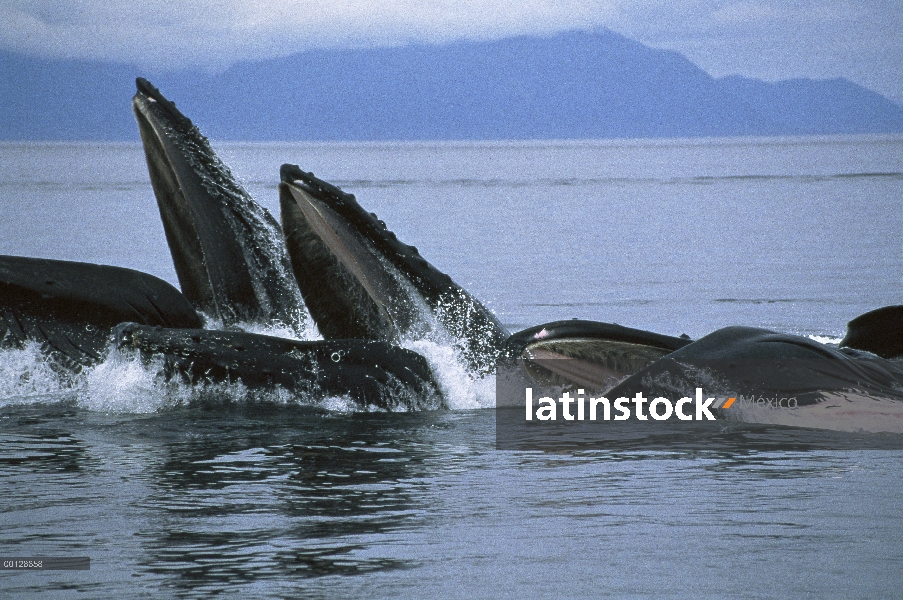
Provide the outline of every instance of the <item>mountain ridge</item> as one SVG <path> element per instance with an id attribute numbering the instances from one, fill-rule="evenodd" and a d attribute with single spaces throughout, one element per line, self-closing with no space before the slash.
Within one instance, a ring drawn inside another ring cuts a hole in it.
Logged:
<path id="1" fill-rule="evenodd" d="M 281 58 L 237 63 L 218 74 L 189 70 L 162 73 L 151 78 L 163 93 L 199 122 L 204 133 L 221 140 L 398 140 L 583 139 L 807 135 L 903 132 L 903 109 L 882 96 L 842 78 L 827 80 L 794 79 L 771 83 L 738 76 L 715 78 L 675 51 L 654 49 L 606 29 L 589 32 L 573 31 L 542 38 L 522 36 L 487 42 L 458 42 L 434 46 L 420 44 L 387 48 L 309 51 Z M 134 92 L 134 77 L 147 75 L 135 66 L 100 62 L 38 59 L 0 51 L 0 140 L 138 140 L 128 103 Z"/>

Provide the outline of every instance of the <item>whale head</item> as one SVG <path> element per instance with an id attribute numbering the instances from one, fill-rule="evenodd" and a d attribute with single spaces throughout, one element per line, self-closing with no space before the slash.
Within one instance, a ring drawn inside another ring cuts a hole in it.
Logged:
<path id="1" fill-rule="evenodd" d="M 320 331 L 327 339 L 350 338 L 396 340 L 427 335 L 437 330 L 449 336 L 472 372 L 483 374 L 492 371 L 508 333 L 490 311 L 449 277 L 428 263 L 414 247 L 404 244 L 374 215 L 364 210 L 353 196 L 294 165 L 283 165 L 281 169 L 280 200 L 282 222 L 289 254 L 302 295 Z"/>
<path id="2" fill-rule="evenodd" d="M 182 291 L 195 307 L 226 325 L 241 322 L 268 323 L 277 320 L 298 330 L 303 320 L 303 302 L 291 271 L 279 225 L 266 209 L 257 204 L 236 180 L 229 169 L 215 154 L 208 141 L 187 117 L 146 80 L 139 78 L 133 108 L 143 143 L 150 176 L 176 271 Z"/>

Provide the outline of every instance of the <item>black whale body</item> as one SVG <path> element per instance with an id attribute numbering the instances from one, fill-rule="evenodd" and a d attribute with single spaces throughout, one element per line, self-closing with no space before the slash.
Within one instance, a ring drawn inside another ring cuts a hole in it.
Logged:
<path id="1" fill-rule="evenodd" d="M 164 358 L 170 376 L 217 381 L 240 380 L 253 386 L 284 386 L 294 390 L 311 389 L 313 375 L 304 376 L 295 358 L 317 364 L 342 345 L 384 375 L 368 375 L 351 363 L 336 368 L 334 382 L 369 377 L 380 385 L 390 380 L 427 397 L 437 388 L 421 356 L 389 346 L 404 337 L 422 335 L 439 326 L 459 348 L 473 375 L 491 373 L 498 358 L 556 356 L 580 360 L 580 370 L 556 374 L 575 383 L 617 379 L 613 392 L 637 388 L 651 376 L 676 369 L 675 375 L 688 375 L 685 361 L 758 360 L 767 365 L 794 355 L 788 349 L 801 349 L 815 367 L 801 376 L 816 388 L 844 386 L 852 382 L 892 396 L 900 374 L 867 353 L 829 351 L 811 340 L 745 328 L 723 329 L 696 342 L 603 323 L 580 321 L 550 322 L 511 336 L 487 308 L 420 256 L 416 248 L 401 243 L 375 215 L 366 212 L 352 196 L 293 165 L 282 165 L 280 191 L 282 227 L 243 190 L 194 125 L 148 82 L 139 78 L 133 105 L 144 145 L 150 175 L 184 297 L 172 287 L 165 293 L 188 314 L 185 321 L 170 320 L 167 310 L 148 313 L 111 310 L 102 315 L 70 307 L 110 300 L 104 289 L 120 286 L 120 308 L 132 305 L 128 294 L 142 295 L 141 283 L 118 282 L 110 267 L 78 266 L 98 282 L 95 298 L 64 285 L 50 292 L 41 283 L 53 280 L 53 264 L 31 262 L 32 271 L 21 270 L 24 287 L 38 294 L 24 304 L 16 287 L 0 287 L 0 301 L 6 325 L 4 345 L 19 345 L 32 338 L 76 366 L 92 364 L 100 357 L 115 323 L 135 320 L 140 324 L 120 327 L 117 345 Z M 887 307 L 853 320 L 846 345 L 890 356 L 901 355 L 899 330 L 884 324 L 899 322 L 899 307 Z M 303 327 L 304 302 L 327 341 L 291 344 L 250 333 L 198 330 L 198 309 L 229 328 L 241 323 L 286 324 L 298 331 Z M 360 387 L 318 382 L 319 390 L 346 389 L 358 402 L 401 407 Z M 434 405 L 409 399 L 407 407 L 420 408 Z M 749 373 L 733 374 L 735 383 L 749 378 Z M 758 377 L 772 377 L 766 365 Z"/>
<path id="2" fill-rule="evenodd" d="M 37 341 L 54 360 L 74 371 L 94 364 L 102 358 L 114 326 L 124 321 L 134 321 L 145 325 L 175 328 L 194 328 L 202 326 L 202 320 L 194 308 L 180 292 L 168 283 L 153 276 L 130 269 L 66 261 L 0 255 L 0 348 L 22 348 L 30 340 Z"/>
<path id="3" fill-rule="evenodd" d="M 177 275 L 183 292 L 196 308 L 227 326 L 241 322 L 268 324 L 279 321 L 301 333 L 305 311 L 298 287 L 294 280 L 279 225 L 269 212 L 254 201 L 215 154 L 208 141 L 192 123 L 149 82 L 139 77 L 132 107 L 139 127 L 151 179 Z"/>
<path id="4" fill-rule="evenodd" d="M 171 329 L 126 323 L 115 328 L 115 344 L 120 351 L 138 350 L 146 362 L 157 356 L 164 359 L 163 371 L 166 379 L 177 379 L 191 384 L 239 382 L 249 388 L 269 390 L 279 387 L 314 398 L 337 396 L 346 396 L 365 406 L 372 405 L 388 410 L 407 409 L 421 410 L 447 407 L 435 383 L 427 361 L 416 353 L 381 342 L 361 340 L 301 341 L 237 331 L 222 331 L 198 329 Z"/>
<path id="5" fill-rule="evenodd" d="M 625 397 L 633 398 L 638 392 L 649 398 L 659 396 L 674 399 L 684 396 L 692 397 L 696 388 L 702 388 L 706 393 L 761 398 L 795 398 L 794 405 L 798 407 L 817 405 L 838 394 L 866 396 L 884 400 L 903 401 L 903 363 L 884 359 L 868 352 L 849 348 L 833 348 L 804 337 L 779 333 L 764 329 L 734 326 L 718 330 L 671 353 L 627 378 L 606 393 L 609 398 Z"/>
<path id="6" fill-rule="evenodd" d="M 416 353 L 381 342 L 357 340 L 304 342 L 238 331 L 201 330 L 202 319 L 186 298 L 169 283 L 147 274 L 125 268 L 55 260 L 0 255 L 0 348 L 22 348 L 30 341 L 37 341 L 58 370 L 78 372 L 105 359 L 112 339 L 118 350 L 137 350 L 148 363 L 155 357 L 163 358 L 163 377 L 193 384 L 240 382 L 250 389 L 272 390 L 277 386 L 309 398 L 345 395 L 364 406 L 372 405 L 389 410 L 433 409 L 445 406 L 426 360 Z"/>
<path id="7" fill-rule="evenodd" d="M 869 351 L 884 358 L 894 358 L 903 356 L 903 306 L 898 305 L 879 308 L 860 315 L 848 323 L 846 335 L 840 343 L 840 346 Z"/>
<path id="8" fill-rule="evenodd" d="M 292 266 L 306 303 L 321 332 L 328 338 L 353 337 L 394 341 L 413 333 L 422 333 L 436 324 L 444 328 L 459 348 L 472 371 L 478 374 L 490 373 L 509 334 L 492 312 L 445 274 L 426 261 L 413 246 L 405 245 L 374 215 L 365 211 L 353 196 L 301 169 L 297 165 L 284 164 L 281 168 L 280 201 L 282 222 Z"/>

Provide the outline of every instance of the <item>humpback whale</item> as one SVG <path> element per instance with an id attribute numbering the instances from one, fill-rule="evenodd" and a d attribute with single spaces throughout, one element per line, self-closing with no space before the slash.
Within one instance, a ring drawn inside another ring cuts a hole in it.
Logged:
<path id="1" fill-rule="evenodd" d="M 840 343 L 840 347 L 846 347 L 869 351 L 884 358 L 895 358 L 903 356 L 903 306 L 895 305 L 880 308 L 863 314 L 850 321 L 847 326 L 847 333 Z"/>
<path id="2" fill-rule="evenodd" d="M 796 397 L 798 406 L 817 404 L 825 392 L 856 391 L 884 398 L 903 400 L 903 363 L 886 360 L 868 352 L 847 348 L 833 348 L 805 337 L 779 333 L 759 328 L 734 326 L 720 329 L 665 356 L 630 376 L 609 391 L 611 395 L 626 396 L 643 388 L 649 393 L 671 394 L 693 390 L 705 381 L 709 385 L 724 385 L 726 391 L 765 397 L 779 395 Z"/>
<path id="3" fill-rule="evenodd" d="M 509 337 L 505 344 L 502 355 L 504 361 L 523 360 L 531 379 L 542 385 L 575 385 L 600 390 L 607 389 L 666 355 L 691 343 L 691 339 L 668 336 L 608 323 L 573 319 L 547 323 L 522 330 Z"/>
<path id="4" fill-rule="evenodd" d="M 151 180 L 182 292 L 195 307 L 227 326 L 241 322 L 268 324 L 279 322 L 301 333 L 304 323 L 303 301 L 293 277 L 279 226 L 269 212 L 254 201 L 215 154 L 208 141 L 192 123 L 146 79 L 138 78 L 133 110 L 139 127 Z"/>
<path id="5" fill-rule="evenodd" d="M 650 399 L 658 396 L 668 398 L 691 397 L 697 388 L 705 389 L 707 394 L 733 397 L 740 400 L 732 410 L 715 409 L 722 417 L 752 422 L 842 430 L 903 433 L 903 362 L 884 359 L 870 352 L 849 348 L 834 348 L 807 338 L 758 328 L 734 326 L 720 329 L 663 357 L 631 375 L 606 392 L 608 398 L 634 398 L 638 392 Z"/>
<path id="6" fill-rule="evenodd" d="M 87 366 L 95 365 L 102 357 L 114 327 L 124 321 L 171 328 L 196 328 L 202 325 L 201 318 L 184 296 L 171 285 L 153 276 L 130 269 L 66 261 L 10 256 L 0 256 L 0 348 L 21 348 L 30 340 L 37 341 L 57 365 L 76 372 Z"/>
<path id="7" fill-rule="evenodd" d="M 279 223 L 248 195 L 213 151 L 201 132 L 146 80 L 138 79 L 133 111 L 138 122 L 152 185 L 182 292 L 151 275 L 116 267 L 18 257 L 0 257 L 0 348 L 22 347 L 29 341 L 37 341 L 59 370 L 77 372 L 102 360 L 112 346 L 125 353 L 138 353 L 147 364 L 162 359 L 162 377 L 195 383 L 240 383 L 250 389 L 282 388 L 312 397 L 347 396 L 364 406 L 372 405 L 392 411 L 446 406 L 432 372 L 422 355 L 380 341 L 352 339 L 301 342 L 241 331 L 240 327 L 285 325 L 302 335 L 306 324 L 304 304 L 290 265 Z M 226 328 L 223 332 L 200 328 L 206 324 Z"/>
<path id="8" fill-rule="evenodd" d="M 125 322 L 115 329 L 115 345 L 121 351 L 137 351 L 146 362 L 156 357 L 163 357 L 164 378 L 194 385 L 205 383 L 238 383 L 256 390 L 272 390 L 277 387 L 311 396 L 348 396 L 364 406 L 372 405 L 389 410 L 416 410 L 437 409 L 446 406 L 427 362 L 420 354 L 382 342 L 361 340 L 318 341 L 301 341 L 236 331 L 154 327 Z"/>
<path id="9" fill-rule="evenodd" d="M 901 400 L 903 372 L 894 358 L 903 356 L 903 307 L 885 307 L 853 319 L 839 350 L 799 337 L 750 328 L 725 328 L 695 341 L 604 323 L 577 320 L 549 322 L 511 335 L 488 308 L 394 235 L 383 222 L 360 206 L 355 197 L 290 163 L 281 167 L 279 190 L 281 225 L 241 187 L 194 124 L 146 80 L 138 79 L 133 103 L 152 184 L 182 292 L 147 274 L 114 267 L 19 257 L 0 257 L 0 347 L 19 347 L 35 339 L 62 369 L 76 370 L 98 363 L 111 346 L 125 353 L 137 352 L 146 363 L 162 359 L 164 379 L 198 383 L 239 382 L 253 389 L 283 388 L 298 393 L 345 395 L 360 403 L 392 410 L 440 408 L 447 404 L 424 357 L 397 345 L 407 339 L 428 338 L 450 341 L 474 378 L 494 372 L 498 360 L 534 361 L 528 375 L 537 382 L 604 389 L 609 395 L 674 390 L 717 380 L 727 389 L 797 394 L 805 406 L 822 404 L 826 393 L 855 392 L 882 399 Z M 306 328 L 306 308 L 325 340 L 288 340 L 240 330 L 248 325 L 287 325 L 301 338 Z"/>
<path id="10" fill-rule="evenodd" d="M 376 216 L 365 211 L 353 196 L 293 165 L 285 164 L 279 169 L 282 182 L 279 187 L 281 216 L 291 263 L 305 302 L 320 330 L 327 339 L 351 337 L 395 341 L 413 334 L 422 335 L 434 325 L 442 327 L 450 336 L 473 372 L 483 375 L 492 371 L 500 350 L 509 334 L 492 312 L 466 291 L 420 256 L 416 248 L 402 243 Z"/>

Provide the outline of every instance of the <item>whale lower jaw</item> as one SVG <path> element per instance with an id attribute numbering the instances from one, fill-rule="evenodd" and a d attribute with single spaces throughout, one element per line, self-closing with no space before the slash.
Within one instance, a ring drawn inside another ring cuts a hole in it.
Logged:
<path id="1" fill-rule="evenodd" d="M 147 364 L 160 357 L 165 378 L 190 384 L 240 384 L 251 390 L 274 390 L 280 388 L 301 399 L 319 400 L 330 397 L 345 397 L 364 407 L 371 406 L 390 411 L 424 410 L 446 408 L 427 361 L 416 353 L 381 342 L 360 340 L 300 341 L 243 332 L 196 329 L 171 329 L 124 323 L 115 328 L 115 347 L 122 352 L 137 352 Z"/>

